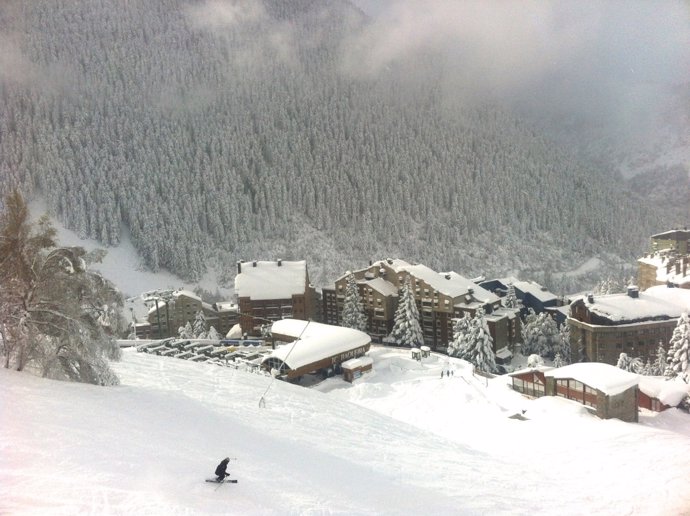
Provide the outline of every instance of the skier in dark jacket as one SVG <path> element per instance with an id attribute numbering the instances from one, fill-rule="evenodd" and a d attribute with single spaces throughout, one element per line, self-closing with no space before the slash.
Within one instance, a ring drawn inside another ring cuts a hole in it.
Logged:
<path id="1" fill-rule="evenodd" d="M 216 481 L 221 482 L 229 475 L 226 471 L 230 459 L 227 457 L 221 461 L 221 462 L 217 467 L 215 471 L 217 477 Z"/>

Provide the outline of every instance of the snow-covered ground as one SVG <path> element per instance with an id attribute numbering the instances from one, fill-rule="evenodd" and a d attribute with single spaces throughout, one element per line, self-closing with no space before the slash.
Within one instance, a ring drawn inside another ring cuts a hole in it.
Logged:
<path id="1" fill-rule="evenodd" d="M 82 239 L 74 232 L 64 227 L 59 220 L 51 217 L 51 221 L 57 232 L 57 242 L 63 246 L 79 246 L 89 251 L 100 248 L 108 252 L 102 262 L 94 265 L 93 269 L 97 270 L 106 278 L 112 281 L 126 297 L 137 296 L 143 292 L 159 289 L 185 289 L 192 290 L 198 286 L 212 293 L 217 291 L 227 299 L 232 299 L 233 289 L 222 287 L 219 283 L 217 274 L 213 272 L 206 273 L 199 282 L 189 283 L 164 269 L 154 273 L 147 269 L 143 264 L 129 237 L 129 231 L 123 226 L 120 244 L 116 247 L 105 247 L 100 243 L 91 239 Z M 44 199 L 36 198 L 29 205 L 31 216 L 35 219 L 48 212 Z"/>
<path id="2" fill-rule="evenodd" d="M 21 373 L 0 369 L 0 514 L 204 514 L 620 514 L 690 514 L 690 416 L 676 410 L 641 417 L 642 424 L 598 420 L 576 403 L 558 399 L 528 400 L 507 389 L 505 377 L 491 380 L 473 376 L 467 363 L 436 356 L 415 363 L 402 351 L 377 348 L 371 350 L 375 369 L 351 385 L 335 377 L 311 388 L 288 384 L 258 374 L 139 353 L 129 348 L 116 368 L 123 385 L 107 388 L 45 380 Z M 225 455 L 235 458 L 229 468 L 239 484 L 218 486 L 203 481 Z M 526 422 L 508 417 L 524 410 Z M 441 379 L 441 370 L 453 373 Z"/>

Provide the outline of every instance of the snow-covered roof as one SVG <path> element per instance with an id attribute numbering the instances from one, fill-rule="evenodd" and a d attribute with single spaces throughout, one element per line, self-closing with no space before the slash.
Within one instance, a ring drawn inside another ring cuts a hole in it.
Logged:
<path id="1" fill-rule="evenodd" d="M 640 391 L 651 397 L 658 399 L 662 403 L 668 406 L 674 407 L 678 405 L 685 397 L 690 396 L 690 386 L 682 381 L 668 380 L 662 377 L 640 376 L 639 387 Z"/>
<path id="2" fill-rule="evenodd" d="M 173 291 L 172 296 L 176 298 L 182 295 L 186 297 L 201 301 L 201 297 L 198 296 L 198 295 L 191 291 L 183 289 Z"/>
<path id="3" fill-rule="evenodd" d="M 366 356 L 357 358 L 351 359 L 341 363 L 342 368 L 345 369 L 352 370 L 357 368 L 362 367 L 368 366 L 373 364 L 373 358 Z"/>
<path id="4" fill-rule="evenodd" d="M 527 373 L 534 372 L 541 372 L 545 373 L 546 372 L 555 369 L 551 366 L 541 365 L 534 367 L 528 367 L 518 370 L 509 373 L 509 376 L 516 376 Z"/>
<path id="5" fill-rule="evenodd" d="M 371 279 L 362 279 L 356 283 L 367 286 L 386 296 L 398 296 L 398 289 L 391 282 L 387 281 L 380 277 L 378 277 Z"/>
<path id="6" fill-rule="evenodd" d="M 675 264 L 668 268 L 669 257 L 663 252 L 658 252 L 651 255 L 638 259 L 638 263 L 640 263 L 652 266 L 656 269 L 656 281 L 663 284 L 670 283 L 677 285 L 683 285 L 690 284 L 690 269 L 687 268 L 684 276 L 681 262 L 680 273 L 677 273 Z"/>
<path id="7" fill-rule="evenodd" d="M 592 362 L 578 363 L 572 364 L 545 372 L 545 376 L 557 379 L 573 379 L 581 382 L 608 395 L 617 395 L 634 386 L 638 385 L 641 376 L 608 364 Z"/>
<path id="8" fill-rule="evenodd" d="M 241 264 L 241 272 L 235 276 L 235 291 L 238 297 L 248 297 L 254 300 L 281 299 L 290 299 L 293 295 L 304 294 L 307 282 L 307 272 L 306 261 L 289 261 L 281 260 L 280 262 L 274 261 L 267 261 L 245 262 Z"/>
<path id="9" fill-rule="evenodd" d="M 302 337 L 297 340 L 276 349 L 264 359 L 277 358 L 284 362 L 289 368 L 293 370 L 331 356 L 347 352 L 371 343 L 371 338 L 365 333 L 358 330 L 309 321 L 305 321 L 293 319 L 283 319 L 273 323 L 271 329 L 272 333 L 289 336 L 295 338 Z"/>
<path id="10" fill-rule="evenodd" d="M 216 302 L 215 305 L 218 311 L 220 312 L 224 312 L 229 311 L 235 312 L 239 309 L 238 308 L 237 304 L 232 302 L 227 301 L 225 302 Z"/>
<path id="11" fill-rule="evenodd" d="M 664 317 L 671 318 L 678 318 L 682 313 L 690 310 L 690 289 L 671 288 L 661 285 L 652 287 L 640 293 L 637 298 L 630 296 L 626 293 L 594 296 L 594 303 L 589 303 L 584 296 L 584 301 L 588 310 L 593 313 L 616 322 L 636 322 Z"/>
<path id="12" fill-rule="evenodd" d="M 653 239 L 690 239 L 690 230 L 684 230 L 674 229 L 676 230 L 671 230 L 656 234 L 651 237 Z"/>
<path id="13" fill-rule="evenodd" d="M 402 271 L 407 267 L 412 266 L 409 262 L 399 259 L 389 259 L 391 258 L 385 260 L 381 260 L 374 263 L 373 266 L 377 266 L 380 267 L 384 265 L 394 270 L 394 272 L 398 273 Z"/>
<path id="14" fill-rule="evenodd" d="M 529 280 L 527 281 L 514 281 L 513 286 L 524 293 L 528 293 L 541 302 L 546 302 L 558 299 L 558 297 L 541 285 L 533 281 Z"/>
<path id="15" fill-rule="evenodd" d="M 473 292 L 472 296 L 478 301 L 484 303 L 492 303 L 496 302 L 500 299 L 494 294 L 476 284 L 471 280 L 464 277 L 454 272 L 437 272 L 430 268 L 424 265 L 419 264 L 417 265 L 411 265 L 401 268 L 410 274 L 424 281 L 434 289 L 443 294 L 453 298 L 468 294 L 471 288 Z"/>

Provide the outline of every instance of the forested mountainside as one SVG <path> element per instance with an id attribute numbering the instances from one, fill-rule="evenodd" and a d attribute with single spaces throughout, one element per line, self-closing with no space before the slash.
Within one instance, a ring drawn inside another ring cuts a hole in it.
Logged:
<path id="1" fill-rule="evenodd" d="M 443 69 L 433 57 L 390 65 L 378 73 L 357 73 L 347 48 L 367 18 L 348 3 L 335 0 L 270 0 L 247 2 L 160 0 L 5 0 L 0 7 L 0 173 L 3 191 L 18 184 L 29 194 L 44 196 L 53 215 L 83 235 L 116 246 L 125 227 L 146 264 L 154 271 L 163 266 L 187 278 L 198 278 L 211 264 L 233 274 L 235 260 L 256 258 L 306 258 L 317 284 L 368 260 L 396 256 L 467 274 L 566 270 L 579 258 L 606 251 L 628 258 L 639 253 L 651 231 L 659 230 L 656 215 L 614 176 L 577 159 L 496 105 L 469 102 L 442 86 Z"/>

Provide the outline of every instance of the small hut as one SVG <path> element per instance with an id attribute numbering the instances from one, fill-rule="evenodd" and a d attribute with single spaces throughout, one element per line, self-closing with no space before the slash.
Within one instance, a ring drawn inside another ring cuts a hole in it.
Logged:
<path id="1" fill-rule="evenodd" d="M 365 373 L 372 370 L 373 366 L 373 359 L 367 356 L 363 356 L 358 358 L 347 360 L 341 364 L 343 375 L 343 379 L 351 383 L 356 379 L 361 377 Z"/>

